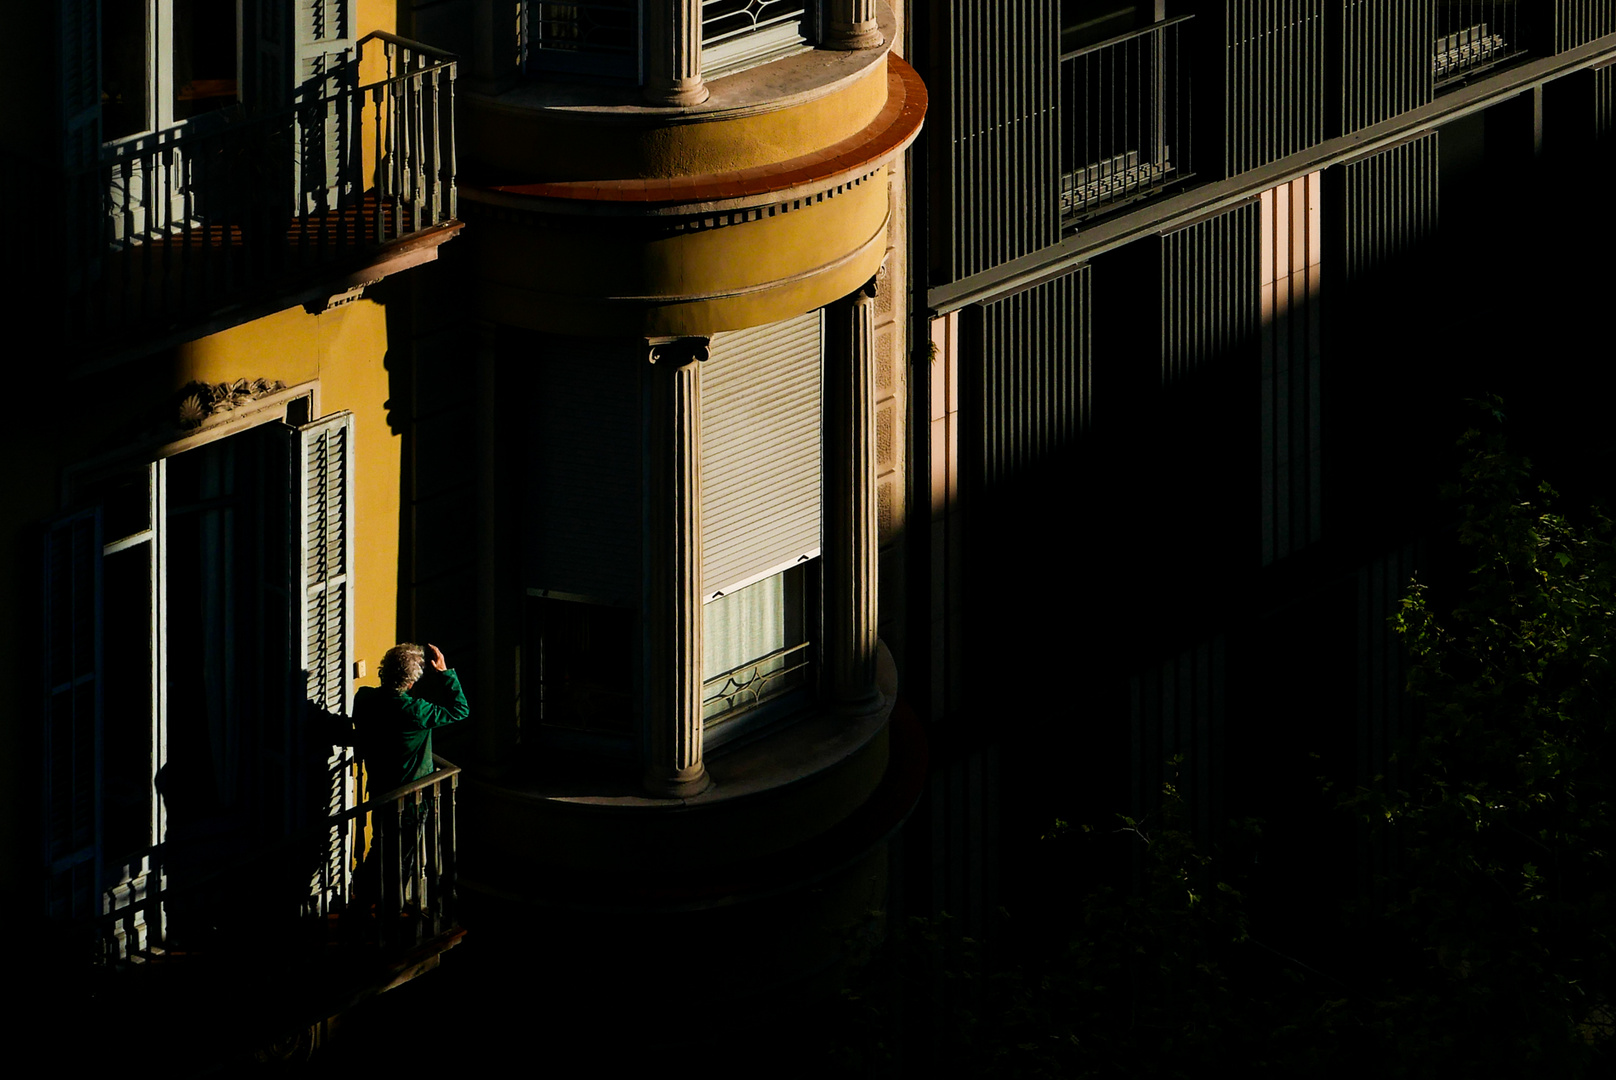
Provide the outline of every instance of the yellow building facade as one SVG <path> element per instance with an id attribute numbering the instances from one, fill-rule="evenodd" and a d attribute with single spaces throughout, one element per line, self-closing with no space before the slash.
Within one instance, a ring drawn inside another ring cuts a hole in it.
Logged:
<path id="1" fill-rule="evenodd" d="M 876 598 L 904 521 L 906 151 L 922 127 L 926 88 L 902 58 L 903 6 L 856 0 L 790 5 L 657 0 L 589 5 L 247 0 L 232 12 L 182 0 L 81 1 L 26 15 L 53 47 L 35 60 L 57 108 L 6 121 L 39 213 L 40 274 L 15 296 L 18 324 L 52 327 L 23 371 L 26 396 L 46 403 L 9 429 L 17 473 L 1 538 L 0 640 L 28 671 L 1 758 L 12 810 L 0 835 L 19 905 L 50 927 L 31 959 L 70 983 L 91 968 L 138 998 L 139 971 L 244 946 L 262 958 L 295 937 L 340 950 L 361 939 L 379 960 L 342 994 L 283 995 L 270 1027 L 313 1030 L 349 996 L 407 980 L 479 924 L 493 938 L 562 912 L 582 925 L 703 926 L 717 985 L 809 980 L 826 965 L 824 945 L 883 905 L 888 838 L 914 802 L 925 763 L 917 726 L 905 719 Z M 441 772 L 404 793 L 367 792 L 347 721 L 350 699 L 395 640 L 438 643 L 467 684 L 473 719 L 439 741 Z M 403 937 L 379 923 L 393 902 L 410 925 Z M 390 882 L 364 890 L 379 859 Z"/>

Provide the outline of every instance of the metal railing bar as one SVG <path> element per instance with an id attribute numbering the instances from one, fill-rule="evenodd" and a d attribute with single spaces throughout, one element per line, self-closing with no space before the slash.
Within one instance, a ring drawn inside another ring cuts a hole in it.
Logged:
<path id="1" fill-rule="evenodd" d="M 1171 17 L 1124 33 L 1100 42 L 1095 43 L 1061 54 L 1059 59 L 1063 62 L 1092 52 L 1110 47 L 1129 40 L 1151 34 L 1194 18 L 1194 13 Z"/>

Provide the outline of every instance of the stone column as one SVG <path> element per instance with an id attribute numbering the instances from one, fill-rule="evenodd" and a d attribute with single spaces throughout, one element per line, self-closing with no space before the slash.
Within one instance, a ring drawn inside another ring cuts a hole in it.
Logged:
<path id="1" fill-rule="evenodd" d="M 676 797 L 696 794 L 709 784 L 702 758 L 703 615 L 701 597 L 700 460 L 700 364 L 708 357 L 706 338 L 684 338 L 649 342 L 650 365 L 647 509 L 648 513 L 648 585 L 644 615 L 648 672 L 648 749 L 643 784 L 651 794 Z"/>
<path id="2" fill-rule="evenodd" d="M 826 684 L 832 705 L 851 706 L 867 704 L 876 698 L 875 665 L 877 630 L 878 540 L 877 524 L 874 349 L 874 301 L 877 280 L 872 278 L 854 293 L 833 303 L 827 310 L 824 577 L 824 647 Z"/>
<path id="3" fill-rule="evenodd" d="M 826 32 L 822 43 L 825 48 L 844 50 L 857 50 L 877 47 L 884 43 L 884 38 L 878 27 L 876 0 L 830 0 Z"/>
<path id="4" fill-rule="evenodd" d="M 694 106 L 708 99 L 709 92 L 700 75 L 701 21 L 699 0 L 653 0 L 643 6 L 645 24 L 646 72 L 643 96 L 651 104 L 667 106 Z"/>

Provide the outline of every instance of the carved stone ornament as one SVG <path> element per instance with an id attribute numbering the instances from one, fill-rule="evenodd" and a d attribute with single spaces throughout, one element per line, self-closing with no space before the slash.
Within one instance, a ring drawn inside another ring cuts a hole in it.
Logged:
<path id="1" fill-rule="evenodd" d="M 242 378 L 235 381 L 214 384 L 193 382 L 180 389 L 176 420 L 178 428 L 186 431 L 193 430 L 222 413 L 230 412 L 254 401 L 285 389 L 285 385 L 281 380 L 251 379 Z"/>

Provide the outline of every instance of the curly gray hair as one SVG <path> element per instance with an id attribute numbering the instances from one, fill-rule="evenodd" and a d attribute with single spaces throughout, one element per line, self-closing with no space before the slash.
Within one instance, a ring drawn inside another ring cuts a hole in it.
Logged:
<path id="1" fill-rule="evenodd" d="M 424 668 L 424 650 L 414 643 L 401 643 L 387 651 L 380 663 L 378 672 L 382 688 L 394 691 L 407 690 L 421 678 Z"/>

